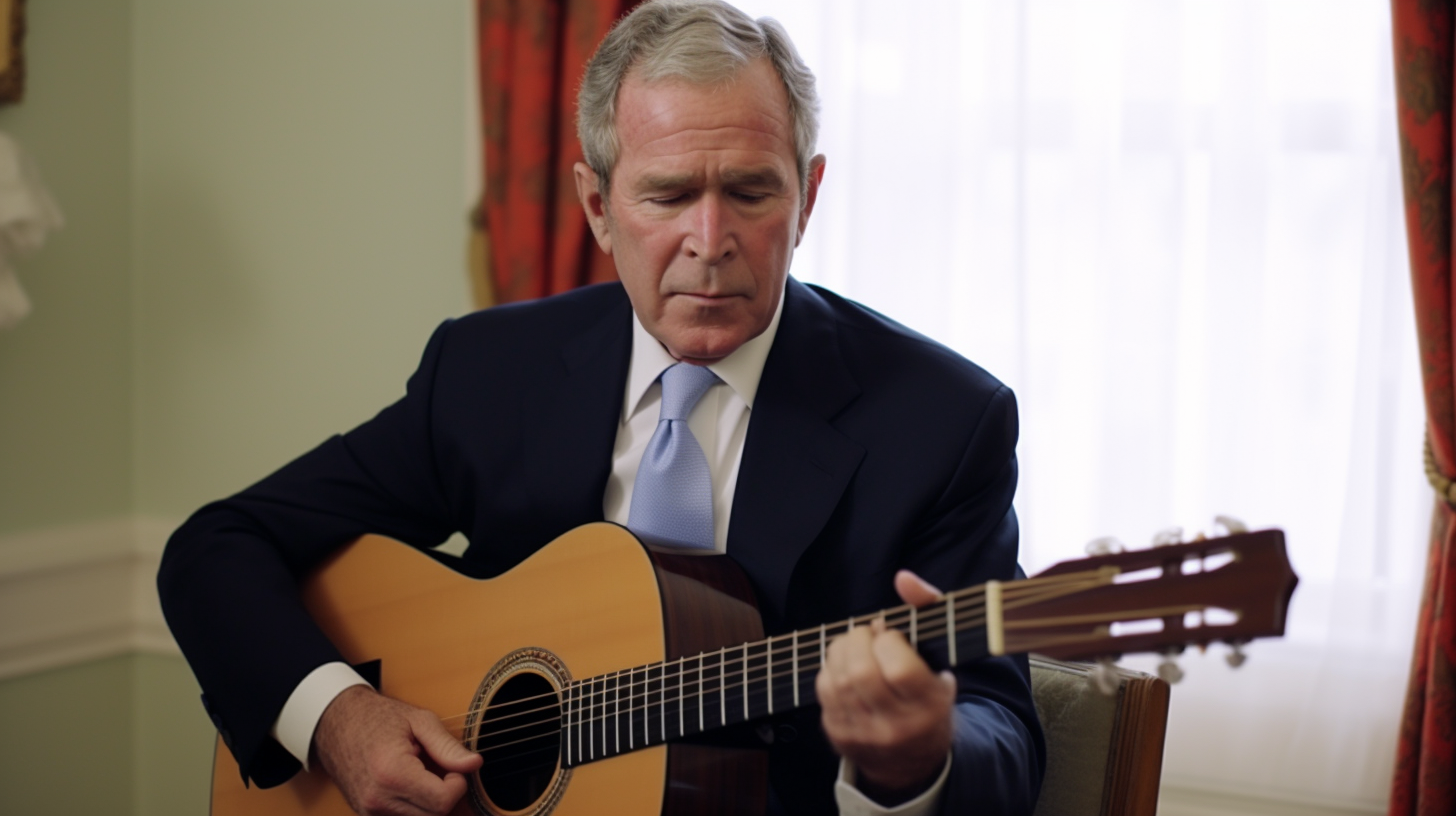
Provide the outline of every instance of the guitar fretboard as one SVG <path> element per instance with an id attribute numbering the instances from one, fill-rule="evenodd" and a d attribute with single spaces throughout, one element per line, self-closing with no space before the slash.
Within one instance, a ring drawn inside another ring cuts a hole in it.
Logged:
<path id="1" fill-rule="evenodd" d="M 887 627 L 900 630 L 932 667 L 939 669 L 989 655 L 984 586 L 949 594 L 943 601 L 921 608 L 904 606 L 879 613 L 677 659 L 627 669 L 574 682 L 561 691 L 561 760 L 567 768 L 817 703 L 814 682 L 831 640 L 853 628 L 881 619 Z M 509 722 L 501 721 L 494 728 L 509 727 Z"/>

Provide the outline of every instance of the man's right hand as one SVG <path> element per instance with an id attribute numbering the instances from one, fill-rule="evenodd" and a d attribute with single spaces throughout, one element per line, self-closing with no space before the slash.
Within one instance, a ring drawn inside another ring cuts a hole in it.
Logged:
<path id="1" fill-rule="evenodd" d="M 313 746 L 320 763 L 355 811 L 363 816 L 415 816 L 448 814 L 466 793 L 465 774 L 478 770 L 483 758 L 463 746 L 432 713 L 384 696 L 365 686 L 353 686 L 340 693 L 326 709 L 315 730 Z"/>

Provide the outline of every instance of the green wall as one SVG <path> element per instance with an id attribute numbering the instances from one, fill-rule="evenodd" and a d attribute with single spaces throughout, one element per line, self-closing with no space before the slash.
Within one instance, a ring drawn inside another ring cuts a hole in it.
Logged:
<path id="1" fill-rule="evenodd" d="M 136 485 L 139 510 L 154 514 L 184 514 L 217 495 L 237 490 L 330 435 L 366 419 L 400 394 L 433 326 L 467 308 L 465 179 L 469 6 L 464 0 L 401 3 L 382 0 L 255 0 L 245 3 L 198 3 L 193 0 L 136 0 L 135 78 L 136 266 Z"/>
<path id="2" fill-rule="evenodd" d="M 264 474 L 329 434 L 365 419 L 399 394 L 433 325 L 469 308 L 465 274 L 471 5 L 468 0 L 251 0 L 241 3 L 152 0 L 33 0 L 28 4 L 27 95 L 22 105 L 0 110 L 0 126 L 34 155 L 68 222 L 20 271 L 36 309 L 18 328 L 0 334 L 0 535 L 125 516 L 175 518 Z M 174 656 L 128 655 L 0 682 L 0 814 L 194 814 L 205 812 L 212 735 L 184 661 Z"/>
<path id="3" fill-rule="evenodd" d="M 134 753 L 133 658 L 118 658 L 71 668 L 35 674 L 0 684 L 0 777 L 0 812 L 17 816 L 65 816 L 89 813 L 134 813 L 136 782 L 132 758 Z"/>
<path id="4" fill-rule="evenodd" d="M 0 127 L 34 156 L 68 223 L 39 253 L 19 263 L 20 277 L 34 304 L 34 312 L 14 329 L 0 332 L 0 533 L 115 515 L 130 510 L 132 483 L 132 200 L 131 17 L 128 2 L 42 2 L 28 3 L 27 84 L 24 104 L 0 109 Z"/>
<path id="5" fill-rule="evenodd" d="M 0 793 L 0 812 L 12 816 L 69 816 L 83 814 L 199 814 L 207 812 L 214 731 L 197 703 L 199 691 L 184 661 L 172 656 L 128 655 L 26 676 L 0 684 Z"/>

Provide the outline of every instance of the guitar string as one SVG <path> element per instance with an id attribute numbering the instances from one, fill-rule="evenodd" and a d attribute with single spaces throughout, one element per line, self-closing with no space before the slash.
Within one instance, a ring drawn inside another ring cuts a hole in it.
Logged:
<path id="1" fill-rule="evenodd" d="M 613 685 L 610 691 L 664 681 L 681 686 L 681 678 L 694 677 L 701 671 L 697 666 L 685 667 L 689 663 L 696 663 L 700 657 L 717 658 L 721 655 L 728 659 L 720 661 L 724 667 L 743 663 L 745 659 L 742 653 L 744 644 L 740 645 L 683 657 L 575 681 L 569 685 L 569 689 L 581 689 L 591 685 L 609 683 L 622 674 L 629 674 L 627 686 Z M 748 660 L 760 659 L 766 663 L 770 654 L 777 662 L 779 657 L 792 655 L 794 648 L 792 634 L 785 634 L 746 644 L 750 648 L 780 641 L 788 642 L 781 648 L 775 644 L 767 650 L 749 653 Z M 935 625 L 920 628 L 920 637 L 931 638 L 941 636 L 945 630 L 944 616 L 935 613 Z M 812 656 L 817 660 L 818 650 L 816 642 L 800 639 L 799 646 L 801 662 Z M 560 699 L 557 690 L 509 701 L 514 704 L 536 700 L 551 700 Z M 849 630 L 843 621 L 832 625 L 826 625 L 826 636 L 836 636 Z M 462 714 L 441 719 L 445 722 L 471 717 L 489 708 L 488 704 Z M 670 666 L 677 666 L 680 670 L 668 672 L 665 676 L 647 677 L 646 672 L 660 666 L 664 672 Z M 907 613 L 903 621 L 887 618 L 887 624 L 894 628 L 910 619 Z M 875 615 L 856 620 L 857 624 L 867 625 L 879 617 Z M 958 614 L 958 628 L 972 628 L 978 624 L 973 622 L 967 627 L 959 624 L 970 616 Z M 721 663 L 715 662 L 702 668 L 718 669 Z M 584 694 L 603 694 L 609 690 L 604 688 L 600 691 L 588 691 Z M 630 676 L 639 673 L 645 676 L 639 681 Z M 968 608 L 964 611 L 972 612 L 979 608 Z M 741 668 L 731 670 L 741 672 Z"/>
<path id="2" fill-rule="evenodd" d="M 567 727 L 590 727 L 605 723 L 618 725 L 621 717 L 635 718 L 627 728 L 642 727 L 649 740 L 655 709 L 691 700 L 700 701 L 714 695 L 722 696 L 754 685 L 765 684 L 796 675 L 791 671 L 753 676 L 754 666 L 749 666 L 750 677 L 739 680 L 743 673 L 741 656 L 723 663 L 723 667 L 738 666 L 730 670 L 736 678 L 731 682 L 713 683 L 711 688 L 652 700 L 653 689 L 645 687 L 657 679 L 647 677 L 640 685 L 645 686 L 638 692 L 638 683 L 587 692 L 591 701 L 581 708 L 593 712 L 580 717 Z M 553 733 L 527 738 L 534 739 L 559 736 L 560 714 L 553 717 L 535 720 L 528 723 L 476 734 L 477 739 L 495 737 L 514 731 L 546 725 L 553 726 Z M 1087 615 L 1042 619 L 1037 625 L 1054 626 L 1082 623 L 1101 623 L 1107 620 L 1106 616 Z M 1197 607 L 1184 605 L 1138 610 L 1135 615 L 1148 618 L 1180 615 Z M 1042 646 L 1085 640 L 1098 635 L 1083 633 L 1043 639 L 1036 642 Z M 495 722 L 507 721 L 528 714 L 549 710 L 560 711 L 560 705 L 547 705 L 498 717 Z M 969 625 L 958 625 L 957 632 L 978 626 L 984 621 L 966 616 Z M 810 662 L 807 668 L 816 671 L 819 665 L 817 659 Z M 662 696 L 668 692 L 659 685 L 655 692 Z M 646 711 L 646 720 L 636 719 L 636 714 Z M 484 749 L 491 750 L 500 745 L 510 745 L 523 740 L 518 740 Z M 625 695 L 628 706 L 622 709 L 621 700 Z M 926 633 L 933 638 L 943 632 L 943 628 L 936 633 Z M 707 669 L 719 669 L 720 665 L 715 664 Z M 675 690 L 684 692 L 683 686 L 678 685 Z M 524 700 L 515 700 L 508 704 L 520 703 Z M 596 709 L 602 709 L 603 713 L 595 714 Z M 756 708 L 763 707 L 749 702 Z"/>
<path id="3" fill-rule="evenodd" d="M 1021 608 L 1031 602 L 1040 602 L 1105 584 L 1102 573 L 1093 571 L 1011 582 L 1003 586 L 1003 607 L 1007 609 Z M 799 646 L 802 655 L 803 637 L 817 635 L 814 629 L 774 636 L 746 645 L 751 649 L 756 646 L 768 646 L 764 651 L 750 652 L 747 659 L 774 660 L 791 655 L 795 649 L 794 636 L 800 636 Z M 611 675 L 614 680 L 622 673 L 630 673 L 628 690 L 637 688 L 636 673 L 643 673 L 642 685 L 663 681 L 676 682 L 683 676 L 691 676 L 698 668 L 668 674 L 664 677 L 647 677 L 647 672 L 653 668 L 696 661 L 700 656 L 692 655 L 668 661 L 626 669 Z M 908 604 L 854 618 L 855 625 L 867 625 L 883 616 L 890 628 L 905 631 L 912 618 Z M 973 598 L 973 605 L 957 607 L 957 631 L 982 625 L 984 618 L 973 618 L 966 624 L 968 616 L 983 609 L 983 599 Z M 944 617 L 934 610 L 924 616 L 928 624 L 918 627 L 918 637 L 935 638 L 944 635 Z M 559 699 L 559 692 L 553 691 L 511 701 L 512 705 L 534 700 Z M 607 674 L 571 683 L 570 688 L 579 689 L 588 684 L 607 682 Z M 445 722 L 469 718 L 489 708 L 489 704 L 485 707 L 441 719 Z M 842 621 L 826 625 L 826 634 L 839 635 L 848 629 Z M 744 661 L 741 645 L 727 648 L 730 652 L 740 652 L 724 664 L 730 666 Z M 965 597 L 983 593 L 983 587 L 972 587 L 949 595 Z M 918 609 L 916 615 L 944 603 L 937 602 Z M 818 654 L 811 641 L 807 655 Z M 607 689 L 600 691 L 587 691 L 587 695 L 605 694 Z M 716 650 L 703 655 L 713 657 L 725 650 Z M 781 649 L 775 642 L 786 643 Z M 620 686 L 613 686 L 612 691 L 617 692 Z M 534 710 L 558 707 L 553 705 Z"/>
<path id="4" fill-rule="evenodd" d="M 505 743 L 496 743 L 478 751 L 484 759 L 482 768 L 510 763 L 516 764 L 515 773 L 520 774 L 556 769 L 561 763 L 561 743 L 564 738 L 570 744 L 571 734 L 560 726 L 560 718 L 537 720 L 535 726 L 549 726 L 548 732 L 519 738 Z M 629 716 L 628 730 L 634 733 L 639 726 L 644 736 L 643 748 L 652 745 L 653 721 L 653 709 L 662 705 L 644 698 L 643 705 L 600 717 L 593 716 L 576 723 L 578 746 L 581 742 L 583 726 L 587 729 L 586 739 L 595 747 L 597 737 L 595 727 L 601 727 L 601 740 L 602 754 L 598 759 L 606 759 L 620 754 L 620 742 L 610 746 L 607 737 L 607 724 L 619 726 L 621 716 Z M 513 747 L 540 740 L 550 740 L 549 744 L 536 748 L 512 751 L 510 755 L 493 758 L 485 757 L 486 753 Z M 1144 610 L 1138 614 L 1156 615 L 1161 612 L 1179 612 L 1190 607 L 1168 607 L 1161 609 Z M 1092 637 L 1084 635 L 1045 639 L 1042 645 Z M 542 754 L 549 756 L 545 760 L 523 765 L 527 758 Z M 633 716 L 643 709 L 647 710 L 646 718 L 638 720 Z M 608 705 L 604 699 L 600 704 L 593 704 L 590 708 Z M 790 673 L 774 675 L 774 679 L 790 676 Z M 1056 623 L 1060 619 L 1046 619 Z M 717 693 L 716 689 L 706 693 Z"/>
<path id="5" fill-rule="evenodd" d="M 607 722 L 617 717 L 661 705 L 673 706 L 691 701 L 696 706 L 701 700 L 735 691 L 749 685 L 796 676 L 792 669 L 776 672 L 770 677 L 756 676 L 740 682 L 744 660 L 740 654 L 730 660 L 703 666 L 702 677 L 704 688 L 699 691 L 689 691 L 688 686 L 697 680 L 698 668 L 669 676 L 667 690 L 663 691 L 657 677 L 618 686 L 609 686 L 599 678 L 583 680 L 571 687 L 580 688 L 582 684 L 599 684 L 603 686 L 572 698 L 572 702 L 591 701 L 576 709 L 610 708 L 623 697 L 628 698 L 630 708 L 601 714 L 587 714 L 574 721 L 573 726 Z M 478 734 L 478 739 L 544 724 L 560 722 L 560 715 Z M 529 714 L 545 711 L 559 711 L 562 707 L 558 702 L 494 718 L 488 722 L 503 722 Z M 818 670 L 820 664 L 817 649 L 801 657 L 801 669 L 798 675 L 804 675 Z M 636 706 L 634 701 L 652 693 L 647 684 L 658 685 L 657 694 L 679 692 L 673 696 Z M 554 692 L 511 701 L 511 705 L 537 699 L 560 700 Z M 718 671 L 735 678 L 720 685 Z M 668 662 L 679 663 L 697 660 L 697 655 Z M 959 631 L 979 625 L 972 620 L 968 625 L 958 627 Z M 672 682 L 676 677 L 688 677 L 687 682 Z M 936 636 L 944 631 L 943 618 L 939 632 L 927 636 Z M 712 652 L 707 655 L 717 657 L 720 652 Z M 754 668 L 751 664 L 748 671 L 753 672 Z M 483 710 L 491 710 L 488 704 Z"/>
<path id="6" fill-rule="evenodd" d="M 686 656 L 678 659 L 648 666 L 637 667 L 572 683 L 570 688 L 579 690 L 587 686 L 601 684 L 603 689 L 586 691 L 583 697 L 621 697 L 625 693 L 630 698 L 647 694 L 647 689 L 637 690 L 650 684 L 673 683 L 681 690 L 680 678 L 693 676 L 701 670 L 697 667 L 656 677 L 648 676 L 650 669 L 661 666 L 664 672 L 667 666 L 676 663 L 680 667 L 690 661 L 696 661 L 699 656 Z M 762 641 L 746 644 L 750 649 L 755 646 L 766 646 L 765 650 L 749 653 L 746 659 L 751 662 L 747 669 L 751 673 L 755 670 L 754 662 L 768 665 L 770 657 L 776 658 L 792 653 L 794 635 L 815 634 L 812 629 L 775 636 Z M 1033 595 L 1026 592 L 1012 593 L 1012 598 L 1005 600 L 1004 606 L 1011 608 L 1026 605 L 1015 601 L 1017 597 L 1024 595 L 1040 601 L 1052 596 L 1060 596 L 1083 590 L 1086 584 L 1099 585 L 1104 581 L 1088 581 L 1085 576 L 1073 574 L 1072 580 L 1042 581 L 1037 583 L 1067 584 L 1076 586 L 1048 587 Z M 745 658 L 742 653 L 742 645 L 705 653 L 709 657 L 727 657 L 721 661 L 722 671 L 742 675 Z M 984 618 L 972 616 L 984 607 L 978 604 L 974 606 L 964 606 L 957 610 L 957 632 L 984 624 Z M 908 605 L 884 611 L 887 626 L 902 630 L 911 619 Z M 919 636 L 932 639 L 944 635 L 944 617 L 932 611 L 927 619 L 935 622 L 919 628 Z M 559 701 L 559 694 L 554 691 L 495 705 L 517 705 L 537 699 Z M 498 717 L 497 721 L 515 718 L 537 711 L 560 709 L 559 702 Z M 715 685 L 711 690 L 673 698 L 668 703 L 676 704 L 693 696 L 722 693 Z M 817 651 L 812 648 L 801 659 L 814 658 L 814 663 L 804 665 L 806 670 L 818 670 Z M 857 624 L 867 625 L 882 616 L 879 612 L 854 619 Z M 489 704 L 483 709 L 479 709 L 442 720 L 446 722 L 467 718 L 490 708 Z M 847 629 L 843 623 L 835 623 L 832 631 L 836 636 Z M 774 641 L 789 642 L 784 648 L 773 647 Z M 777 680 L 791 673 L 776 673 L 769 679 Z M 751 678 L 748 682 L 768 682 L 762 676 Z M 627 674 L 629 682 L 624 685 L 620 682 L 622 674 Z M 725 688 L 729 690 L 740 688 L 742 684 L 736 683 Z M 720 669 L 720 662 L 702 668 Z M 635 678 L 639 671 L 643 676 L 640 682 Z M 970 590 L 963 590 L 962 594 L 969 594 Z"/>
<path id="7" fill-rule="evenodd" d="M 603 709 L 603 715 L 592 714 L 579 718 L 565 729 L 560 728 L 560 716 L 540 719 L 527 724 L 476 735 L 476 742 L 485 737 L 497 737 L 508 732 L 533 727 L 547 727 L 546 732 L 524 736 L 505 742 L 496 742 L 474 750 L 484 757 L 488 753 L 547 739 L 550 743 L 534 749 L 513 751 L 510 755 L 493 759 L 487 758 L 482 766 L 517 763 L 516 773 L 523 773 L 554 768 L 560 764 L 562 741 L 571 742 L 570 728 L 577 728 L 576 740 L 579 747 L 582 740 L 582 728 L 586 729 L 586 740 L 594 749 L 598 738 L 597 728 L 601 729 L 601 760 L 621 754 L 619 733 L 614 733 L 614 739 L 608 740 L 608 726 L 618 732 L 624 715 L 629 720 L 626 727 L 633 736 L 640 727 L 644 738 L 642 748 L 653 744 L 654 713 L 663 707 L 688 699 L 687 695 L 655 701 L 646 698 L 651 690 L 644 690 L 640 707 L 630 695 L 626 710 L 612 704 L 620 702 L 620 691 L 613 700 L 606 699 L 609 693 L 618 689 L 604 689 L 589 693 L 602 699 L 587 705 L 588 710 Z M 755 680 L 746 678 L 741 682 L 735 682 L 696 693 L 690 696 L 701 698 L 743 688 Z M 529 765 L 519 765 L 525 757 L 549 752 L 551 758 Z M 957 631 L 976 627 L 985 620 L 966 615 L 969 625 L 961 627 L 959 615 Z M 766 682 L 796 675 L 793 671 L 775 674 L 766 680 L 761 679 L 756 682 Z M 940 631 L 926 636 L 934 637 L 945 631 L 942 617 Z M 545 706 L 530 711 L 540 711 L 559 707 Z M 745 662 L 741 657 L 723 665 Z M 529 712 L 519 712 L 509 717 L 517 717 Z M 810 668 L 817 669 L 818 664 L 816 659 Z M 605 711 L 609 706 L 615 708 L 610 714 Z M 655 724 L 661 726 L 663 721 L 658 717 Z M 728 723 L 714 723 L 714 728 Z M 659 694 L 667 693 L 660 687 Z M 636 688 L 633 682 L 628 688 Z"/>

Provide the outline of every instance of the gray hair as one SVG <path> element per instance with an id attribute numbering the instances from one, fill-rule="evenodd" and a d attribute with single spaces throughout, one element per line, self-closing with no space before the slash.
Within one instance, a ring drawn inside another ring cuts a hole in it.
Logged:
<path id="1" fill-rule="evenodd" d="M 819 104 L 814 76 L 798 54 L 782 25 L 771 18 L 753 19 L 721 0 L 652 0 L 642 4 L 613 27 L 587 65 L 578 96 L 577 130 L 587 163 L 598 176 L 600 190 L 605 197 L 618 156 L 619 144 L 615 120 L 618 93 L 628 72 L 635 68 L 646 83 L 675 77 L 700 86 L 729 81 L 754 59 L 769 58 L 787 92 L 802 199 L 807 190 L 809 165 L 817 142 Z"/>

